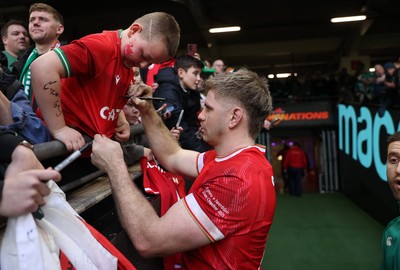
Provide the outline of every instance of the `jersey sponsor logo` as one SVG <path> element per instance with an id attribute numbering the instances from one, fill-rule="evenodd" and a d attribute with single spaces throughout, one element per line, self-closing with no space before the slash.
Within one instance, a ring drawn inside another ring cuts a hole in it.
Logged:
<path id="1" fill-rule="evenodd" d="M 389 248 L 392 244 L 392 237 L 387 237 L 386 242 L 386 244 Z"/>
<path id="2" fill-rule="evenodd" d="M 116 80 L 116 86 L 118 84 L 120 80 L 120 76 L 118 75 L 117 74 L 115 78 Z"/>
<path id="3" fill-rule="evenodd" d="M 100 114 L 101 118 L 105 119 L 103 120 L 113 121 L 117 118 L 121 110 L 122 109 L 111 109 L 110 107 L 106 106 L 102 108 L 101 107 Z"/>

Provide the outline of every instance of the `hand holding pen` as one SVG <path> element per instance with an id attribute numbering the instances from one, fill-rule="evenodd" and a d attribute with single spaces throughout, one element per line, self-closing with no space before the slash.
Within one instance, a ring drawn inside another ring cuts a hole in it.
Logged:
<path id="1" fill-rule="evenodd" d="M 141 100 L 153 100 L 164 101 L 165 99 L 166 98 L 154 97 L 150 96 L 152 93 L 153 92 L 151 87 L 141 82 L 142 83 L 135 84 L 131 86 L 127 92 L 128 93 L 122 97 L 129 99 L 133 98 L 133 99 L 137 98 Z"/>
<path id="2" fill-rule="evenodd" d="M 171 137 L 177 141 L 179 141 L 179 139 L 180 135 L 183 130 L 183 129 L 180 125 L 181 121 L 183 116 L 184 110 L 181 110 L 178 120 L 176 124 L 170 131 Z"/>

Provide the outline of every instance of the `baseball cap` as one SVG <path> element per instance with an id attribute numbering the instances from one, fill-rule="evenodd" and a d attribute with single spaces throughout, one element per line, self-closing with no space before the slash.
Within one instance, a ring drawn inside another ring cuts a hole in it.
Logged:
<path id="1" fill-rule="evenodd" d="M 394 63 L 390 62 L 388 62 L 384 64 L 384 68 L 387 69 L 391 68 L 395 68 L 395 67 Z"/>

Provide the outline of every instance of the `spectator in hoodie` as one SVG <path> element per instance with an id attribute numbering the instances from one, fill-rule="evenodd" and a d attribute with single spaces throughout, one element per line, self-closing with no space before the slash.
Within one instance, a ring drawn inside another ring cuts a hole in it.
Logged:
<path id="1" fill-rule="evenodd" d="M 200 74 L 204 64 L 198 59 L 189 55 L 181 55 L 175 59 L 175 63 L 174 67 L 167 67 L 158 71 L 157 78 L 158 88 L 154 91 L 154 96 L 165 98 L 168 105 L 173 105 L 175 109 L 171 112 L 171 116 L 164 121 L 168 129 L 173 129 L 177 125 L 180 113 L 183 109 L 183 116 L 181 120 L 180 125 L 183 129 L 179 139 L 179 142 L 182 148 L 202 152 L 210 149 L 210 146 L 201 139 L 198 135 L 199 125 L 197 117 L 201 110 L 201 96 L 198 88 L 201 81 Z M 161 102 L 155 101 L 153 106 L 157 109 L 163 105 Z"/>

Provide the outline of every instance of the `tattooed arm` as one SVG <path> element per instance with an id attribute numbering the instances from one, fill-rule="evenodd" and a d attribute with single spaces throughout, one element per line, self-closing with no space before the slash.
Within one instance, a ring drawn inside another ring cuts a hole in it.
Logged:
<path id="1" fill-rule="evenodd" d="M 70 151 L 78 149 L 83 146 L 85 142 L 81 134 L 77 131 L 66 126 L 64 117 L 61 106 L 61 96 L 60 79 L 65 76 L 63 65 L 55 53 L 51 51 L 36 59 L 31 65 L 32 83 L 33 91 L 35 95 L 37 104 L 39 106 L 44 119 L 53 137 L 63 142 Z"/>

